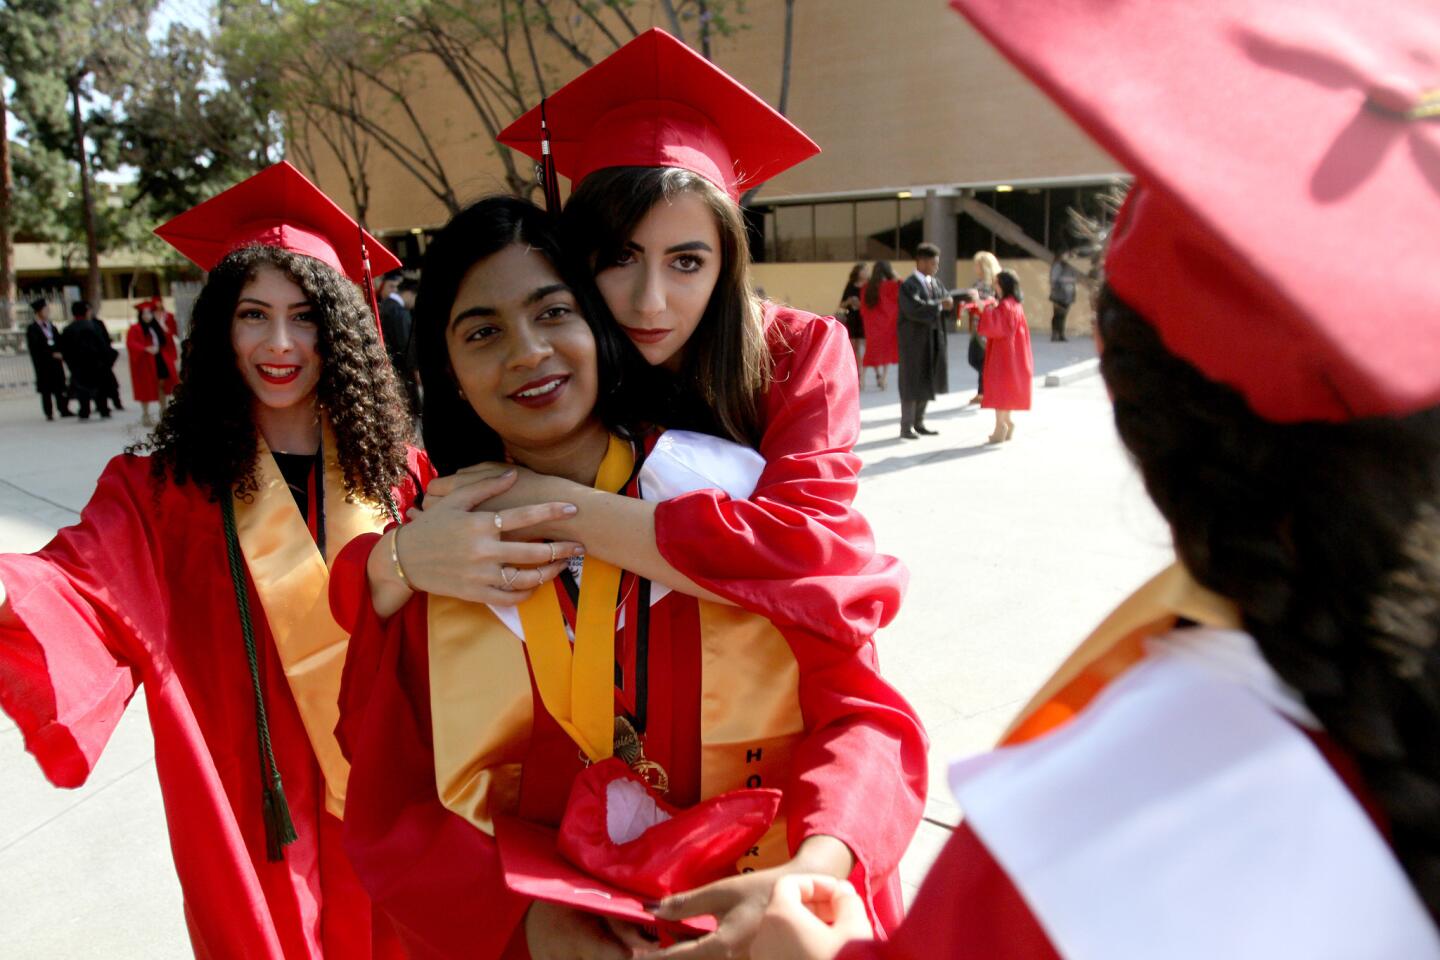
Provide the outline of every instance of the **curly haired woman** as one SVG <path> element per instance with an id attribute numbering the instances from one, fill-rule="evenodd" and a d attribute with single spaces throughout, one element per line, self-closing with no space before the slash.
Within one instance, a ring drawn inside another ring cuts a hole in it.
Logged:
<path id="1" fill-rule="evenodd" d="M 299 958 L 392 956 L 397 947 L 373 941 L 370 907 L 339 846 L 347 767 L 333 733 L 347 638 L 328 610 L 329 562 L 342 545 L 408 507 L 430 468 L 408 444 L 402 398 L 357 282 L 364 274 L 355 224 L 295 170 L 283 164 L 264 171 L 156 231 L 210 273 L 196 304 L 182 379 L 153 436 L 108 464 L 79 520 L 36 554 L 0 556 L 0 700 L 52 784 L 72 788 L 86 781 L 137 686 L 144 687 L 187 923 L 197 957 Z"/>

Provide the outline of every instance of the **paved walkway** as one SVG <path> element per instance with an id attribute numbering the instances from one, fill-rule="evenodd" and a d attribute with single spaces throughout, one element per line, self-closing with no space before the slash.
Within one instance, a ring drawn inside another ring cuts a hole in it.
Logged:
<path id="1" fill-rule="evenodd" d="M 943 782 L 947 759 L 986 747 L 1041 680 L 1108 610 L 1167 560 L 1168 536 L 1115 438 L 1103 385 L 1095 376 L 1035 393 L 1035 410 L 1018 416 L 1015 440 L 998 448 L 984 445 L 993 416 L 965 405 L 975 383 L 958 337 L 951 340 L 952 393 L 933 404 L 928 420 L 940 436 L 901 442 L 893 370 L 890 391 L 862 393 L 864 430 L 858 449 L 866 461 L 858 504 L 872 520 L 882 549 L 904 558 L 913 576 L 903 612 L 879 640 L 885 672 L 919 709 L 932 735 L 932 795 L 927 818 L 901 870 L 910 893 L 959 815 Z M 141 693 L 130 708 L 87 786 L 73 792 L 51 789 L 23 750 L 13 724 L 0 714 L 0 954 L 6 958 L 165 958 L 188 956 Z M 141 435 L 138 411 L 127 410 L 110 421 L 44 423 L 33 394 L 0 398 L 0 552 L 33 550 L 77 516 L 106 460 Z M 1055 344 L 1036 342 L 1037 376 L 1094 356 L 1091 340 Z"/>

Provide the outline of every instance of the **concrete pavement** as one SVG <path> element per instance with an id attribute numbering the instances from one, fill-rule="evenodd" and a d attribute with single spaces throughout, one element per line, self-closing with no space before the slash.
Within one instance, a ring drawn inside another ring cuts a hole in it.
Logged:
<path id="1" fill-rule="evenodd" d="M 1092 375 L 1049 390 L 1039 386 L 1046 374 L 1093 357 L 1093 342 L 1036 343 L 1035 410 L 1017 415 L 1015 440 L 996 448 L 985 445 L 994 417 L 964 403 L 973 392 L 974 375 L 964 363 L 964 338 L 951 338 L 951 393 L 933 404 L 927 420 L 940 436 L 900 441 L 894 370 L 888 393 L 863 392 L 863 432 L 857 449 L 866 462 L 858 504 L 874 524 L 881 549 L 900 556 L 911 569 L 911 587 L 901 614 L 879 639 L 884 672 L 920 711 L 932 736 L 931 794 L 926 820 L 901 870 L 910 894 L 959 816 L 943 780 L 947 759 L 987 747 L 1034 688 L 1109 609 L 1168 559 L 1168 536 L 1114 435 L 1103 384 Z M 160 801 L 142 693 L 131 706 L 88 784 L 77 791 L 55 791 L 40 776 L 12 723 L 0 714 L 0 951 L 4 958 L 183 957 L 189 954 Z M 36 550 L 58 527 L 74 521 L 106 460 L 141 435 L 136 410 L 107 421 L 44 423 L 34 394 L 0 398 L 0 552 Z"/>

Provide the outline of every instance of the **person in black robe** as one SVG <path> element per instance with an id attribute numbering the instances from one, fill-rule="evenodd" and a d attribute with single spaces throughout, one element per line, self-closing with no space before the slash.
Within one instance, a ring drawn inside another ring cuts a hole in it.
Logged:
<path id="1" fill-rule="evenodd" d="M 115 353 L 108 340 L 97 328 L 97 322 L 90 319 L 90 305 L 85 301 L 78 301 L 71 306 L 72 320 L 61 334 L 60 341 L 62 355 L 71 375 L 71 394 L 79 403 L 79 420 L 84 421 L 89 419 L 92 400 L 96 404 L 100 417 L 106 419 L 110 418 L 108 377 L 112 377 L 111 367 Z"/>
<path id="2" fill-rule="evenodd" d="M 917 270 L 900 285 L 898 307 L 899 389 L 901 401 L 901 438 L 915 440 L 919 434 L 932 435 L 938 432 L 925 427 L 924 420 L 925 406 L 938 395 L 948 391 L 948 375 L 945 322 L 954 303 L 949 292 L 935 277 L 939 264 L 939 248 L 929 243 L 921 243 L 917 249 Z"/>
<path id="3" fill-rule="evenodd" d="M 27 349 L 34 369 L 36 388 L 41 397 L 42 408 L 47 420 L 53 420 L 56 408 L 62 418 L 74 416 L 69 407 L 65 369 L 62 360 L 60 338 L 62 333 L 48 318 L 49 305 L 45 300 L 38 298 L 30 303 L 35 318 L 26 329 Z"/>

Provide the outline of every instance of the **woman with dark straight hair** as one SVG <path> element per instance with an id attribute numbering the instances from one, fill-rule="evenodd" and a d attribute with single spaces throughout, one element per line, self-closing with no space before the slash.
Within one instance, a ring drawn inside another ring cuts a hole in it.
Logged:
<path id="1" fill-rule="evenodd" d="M 1440 259 L 1440 184 L 1422 160 L 1435 109 L 1435 63 L 1407 56 L 1420 38 L 1440 39 L 1440 17 L 1432 4 L 1403 0 L 1356 18 L 1353 3 L 1323 0 L 1279 21 L 1268 4 L 1223 0 L 1166 13 L 1100 1 L 958 0 L 956 7 L 1136 177 L 1107 249 L 1096 333 L 1118 433 L 1172 533 L 1177 560 L 1117 609 L 1023 708 L 998 750 L 952 768 L 951 783 L 966 820 L 934 866 L 898 936 L 882 944 L 867 938 L 852 895 L 830 879 L 781 881 L 755 958 L 1045 958 L 1440 958 L 1440 365 L 1440 286 L 1428 266 Z M 1406 252 L 1414 269 L 1386 273 L 1394 308 L 1368 313 L 1360 337 L 1346 279 L 1329 266 L 1358 243 Z"/>
<path id="2" fill-rule="evenodd" d="M 880 932 L 896 924 L 901 909 L 896 865 L 924 808 L 924 736 L 913 712 L 878 676 L 869 638 L 853 649 L 794 626 L 782 631 L 756 614 L 695 600 L 566 543 L 504 543 L 501 536 L 529 538 L 535 507 L 488 513 L 471 509 L 489 491 L 474 483 L 414 513 L 412 521 L 385 534 L 358 537 L 338 566 L 366 569 L 369 591 L 336 577 L 332 597 L 356 616 L 340 728 L 352 763 L 345 843 L 362 881 L 415 955 L 459 958 L 625 956 L 657 947 L 634 921 L 714 914 L 720 930 L 687 950 L 740 950 L 752 935 L 775 878 L 784 873 L 820 871 L 860 881 Z M 765 464 L 751 448 L 705 434 L 638 428 L 616 402 L 632 348 L 587 314 L 549 216 L 523 199 L 495 196 L 462 211 L 430 243 L 416 313 L 426 398 L 423 433 L 442 471 L 481 456 L 626 497 L 656 500 L 710 486 L 746 497 Z M 607 803 L 667 804 L 660 834 L 613 836 L 623 815 L 585 805 L 599 777 Z M 517 838 L 557 829 L 570 867 L 553 855 L 517 869 Z M 463 576 L 495 544 L 513 552 L 477 594 Z M 715 843 L 760 801 L 766 809 L 736 842 Z M 633 901 L 676 894 L 665 909 Z M 653 860 L 633 852 L 655 844 Z"/>
<path id="3" fill-rule="evenodd" d="M 1013 411 L 1031 409 L 1033 366 L 1028 325 L 1022 304 L 1023 296 L 1018 277 L 1012 270 L 1001 270 L 997 276 L 998 301 L 987 305 L 981 310 L 976 329 L 986 340 L 984 379 L 988 385 L 984 393 L 982 407 L 996 411 L 995 429 L 989 439 L 990 444 L 1011 440 L 1014 432 Z"/>
<path id="4" fill-rule="evenodd" d="M 543 113 L 554 151 L 543 148 L 540 107 L 503 132 L 502 141 L 536 157 L 553 156 L 555 168 L 575 185 L 562 217 L 567 243 L 586 267 L 601 298 L 602 320 L 620 330 L 644 359 L 647 368 L 621 387 L 651 423 L 713 434 L 756 449 L 766 465 L 752 496 L 735 499 L 718 490 L 699 490 L 658 503 L 619 497 L 522 470 L 514 485 L 491 506 L 567 501 L 580 508 L 569 519 L 535 528 L 543 535 L 583 542 L 588 554 L 616 561 L 672 589 L 762 612 L 776 622 L 816 626 L 838 643 L 861 642 L 892 615 L 899 595 L 880 597 L 850 594 L 859 572 L 883 567 L 904 578 L 897 560 L 876 553 L 870 526 L 852 505 L 861 460 L 851 451 L 859 430 L 858 385 L 847 335 L 840 324 L 756 298 L 740 194 L 818 151 L 803 133 L 706 60 L 662 31 L 651 29 L 546 99 Z M 504 471 L 503 465 L 483 464 L 437 489 L 442 493 Z"/>
<path id="5" fill-rule="evenodd" d="M 348 635 L 329 613 L 330 566 L 342 546 L 362 531 L 378 531 L 412 503 L 430 468 L 412 447 L 400 391 L 376 334 L 376 319 L 360 292 L 365 247 L 381 270 L 395 260 L 294 168 L 282 162 L 163 225 L 157 232 L 208 274 L 194 307 L 179 384 L 153 435 L 108 463 L 78 521 L 33 555 L 0 555 L 0 701 L 49 779 L 58 787 L 84 784 L 132 697 L 143 684 L 184 916 L 197 957 L 239 956 L 283 960 L 401 956 L 393 939 L 372 923 L 371 909 L 340 846 L 349 769 L 334 732 Z"/>
<path id="6" fill-rule="evenodd" d="M 865 263 L 857 263 L 852 267 L 840 300 L 836 315 L 846 326 L 850 339 L 860 380 L 860 388 L 863 392 L 866 340 L 866 332 L 860 312 L 860 291 L 869 278 L 869 269 Z"/>
<path id="7" fill-rule="evenodd" d="M 898 300 L 900 283 L 889 261 L 879 260 L 874 263 L 859 299 L 859 308 L 866 330 L 866 347 L 865 365 L 876 367 L 877 386 L 883 391 L 887 387 L 889 366 L 899 362 L 897 325 L 898 321 Z"/>

